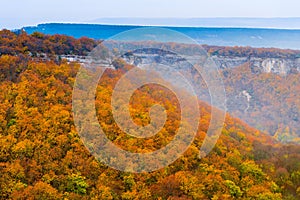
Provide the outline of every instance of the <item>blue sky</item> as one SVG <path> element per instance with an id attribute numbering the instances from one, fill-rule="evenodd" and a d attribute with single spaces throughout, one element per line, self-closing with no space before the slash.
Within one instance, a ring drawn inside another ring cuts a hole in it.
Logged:
<path id="1" fill-rule="evenodd" d="M 300 5 L 300 0 L 204 0 L 116 0 L 53 0 L 49 1 L 37 0 L 2 0 L 0 11 L 0 28 L 7 28 L 11 29 L 29 25 L 35 25 L 44 22 L 87 22 L 99 18 L 106 18 L 115 17 L 119 18 L 124 17 L 161 18 L 192 18 L 215 17 L 278 17 L 300 17 L 299 11 Z"/>

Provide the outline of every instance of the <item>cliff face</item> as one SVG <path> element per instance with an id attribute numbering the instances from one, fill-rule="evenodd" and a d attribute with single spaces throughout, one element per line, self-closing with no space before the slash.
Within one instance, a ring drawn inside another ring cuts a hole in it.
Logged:
<path id="1" fill-rule="evenodd" d="M 271 73 L 283 76 L 287 75 L 291 73 L 300 73 L 300 58 L 280 58 L 267 56 L 263 57 L 248 56 L 227 56 L 215 55 L 211 57 L 219 68 L 222 70 L 227 69 L 231 69 L 242 65 L 248 62 L 250 63 L 250 66 L 253 73 Z M 180 56 L 170 52 L 162 52 L 155 49 L 145 52 L 140 51 L 138 52 L 133 52 L 129 55 L 122 56 L 129 63 L 137 66 L 141 66 L 155 62 L 168 65 L 173 65 L 177 63 L 179 65 L 185 65 L 182 67 L 186 67 L 184 60 Z"/>
<path id="2" fill-rule="evenodd" d="M 212 57 L 217 65 L 221 69 L 228 69 L 237 67 L 249 62 L 252 64 L 250 66 L 253 73 L 272 73 L 284 76 L 289 74 L 292 73 L 299 73 L 300 71 L 300 59 L 296 59 L 286 58 L 287 59 L 279 58 L 267 58 L 249 57 L 251 58 L 245 57 L 232 57 L 218 56 L 214 56 Z"/>

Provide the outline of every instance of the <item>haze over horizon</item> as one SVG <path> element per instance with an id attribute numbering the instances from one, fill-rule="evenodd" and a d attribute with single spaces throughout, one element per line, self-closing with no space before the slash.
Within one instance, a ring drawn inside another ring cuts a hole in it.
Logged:
<path id="1" fill-rule="evenodd" d="M 295 0 L 266 0 L 262 1 L 258 0 L 247 0 L 243 1 L 233 0 L 213 0 L 209 1 L 199 0 L 188 0 L 184 1 L 178 0 L 167 0 L 163 1 L 157 0 L 148 0 L 140 1 L 134 0 L 120 1 L 116 0 L 104 1 L 93 0 L 77 1 L 66 0 L 62 1 L 56 0 L 46 2 L 44 1 L 32 0 L 24 1 L 12 0 L 8 3 L 4 3 L 4 9 L 0 13 L 0 29 L 6 28 L 9 29 L 17 29 L 26 26 L 30 26 L 48 22 L 58 22 L 63 23 L 67 22 L 78 23 L 89 23 L 95 19 L 112 18 L 178 18 L 184 19 L 191 18 L 251 18 L 295 18 L 300 17 L 299 10 L 300 2 Z"/>

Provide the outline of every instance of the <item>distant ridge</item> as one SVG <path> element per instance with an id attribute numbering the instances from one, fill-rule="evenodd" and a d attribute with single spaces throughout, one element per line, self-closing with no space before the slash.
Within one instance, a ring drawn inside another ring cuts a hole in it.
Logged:
<path id="1" fill-rule="evenodd" d="M 140 25 L 155 26 L 188 27 L 210 27 L 233 28 L 262 28 L 285 29 L 300 29 L 300 18 L 99 18 L 86 23 L 99 24 L 116 25 Z"/>

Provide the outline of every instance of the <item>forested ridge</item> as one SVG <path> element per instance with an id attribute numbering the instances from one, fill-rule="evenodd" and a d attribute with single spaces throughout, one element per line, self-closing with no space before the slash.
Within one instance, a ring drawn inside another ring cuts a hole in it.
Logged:
<path id="1" fill-rule="evenodd" d="M 37 57 L 46 59 L 45 60 L 49 59 L 48 57 L 53 60 L 58 58 L 56 56 L 65 55 L 72 55 L 85 56 L 94 48 L 98 45 L 100 41 L 98 41 L 84 37 L 77 39 L 70 36 L 62 35 L 46 35 L 36 32 L 30 35 L 23 31 L 21 31 L 17 34 L 8 30 L 0 30 L 0 54 L 13 55 L 18 55 L 22 54 L 27 55 L 31 57 L 37 58 Z"/>
<path id="2" fill-rule="evenodd" d="M 98 44 L 101 42 L 96 40 L 84 37 L 77 39 L 73 37 L 64 35 L 47 35 L 37 32 L 30 35 L 23 31 L 13 32 L 6 30 L 0 30 L 0 53 L 14 55 L 22 53 L 23 54 L 28 54 L 32 56 L 36 56 L 40 54 L 68 55 L 71 54 L 85 56 Z M 296 58 L 300 58 L 300 51 L 298 50 L 285 49 L 271 48 L 263 48 L 241 47 L 238 46 L 232 47 L 203 45 L 203 48 L 211 55 L 244 57 L 279 58 L 288 58 L 292 59 Z M 187 45 L 177 45 L 176 49 L 177 48 Z"/>
<path id="3" fill-rule="evenodd" d="M 97 161 L 87 150 L 83 144 L 75 128 L 72 113 L 72 89 L 80 64 L 63 60 L 58 62 L 54 57 L 47 60 L 34 59 L 34 51 L 46 53 L 44 49 L 20 52 L 19 46 L 10 41 L 11 49 L 6 52 L 1 50 L 0 65 L 0 199 L 7 199 L 223 199 L 300 199 L 300 147 L 295 145 L 283 145 L 274 141 L 271 137 L 262 133 L 239 120 L 227 115 L 222 134 L 212 152 L 205 158 L 199 159 L 199 150 L 208 127 L 210 118 L 210 106 L 200 101 L 201 116 L 199 130 L 193 143 L 183 156 L 174 163 L 158 171 L 140 174 L 123 172 L 112 169 Z M 110 100 L 114 85 L 121 76 L 134 66 L 124 65 L 117 70 L 111 69 L 107 70 L 98 85 L 95 104 L 98 118 L 108 138 L 121 147 L 131 152 L 143 152 L 152 151 L 163 146 L 171 140 L 179 122 L 176 98 L 163 88 L 156 85 L 148 85 L 137 90 L 132 98 L 131 105 L 132 116 L 135 123 L 143 125 L 149 123 L 148 108 L 157 101 L 161 102 L 167 110 L 169 118 L 162 132 L 155 137 L 143 140 L 126 136 L 117 126 L 113 118 L 110 104 Z M 7 46 L 2 42 L 4 37 L 1 33 L 0 47 Z M 51 37 L 40 35 L 38 41 Z M 85 54 L 83 51 L 79 48 L 78 55 Z M 50 55 L 56 55 L 62 53 L 54 51 Z M 67 37 L 57 35 L 58 40 Z M 74 43 L 79 43 L 83 39 L 74 40 Z M 97 43 L 92 42 L 88 49 Z M 20 36 L 4 31 L 8 34 Z M 33 35 L 25 37 L 37 37 Z M 67 49 L 65 53 L 71 53 Z"/>

